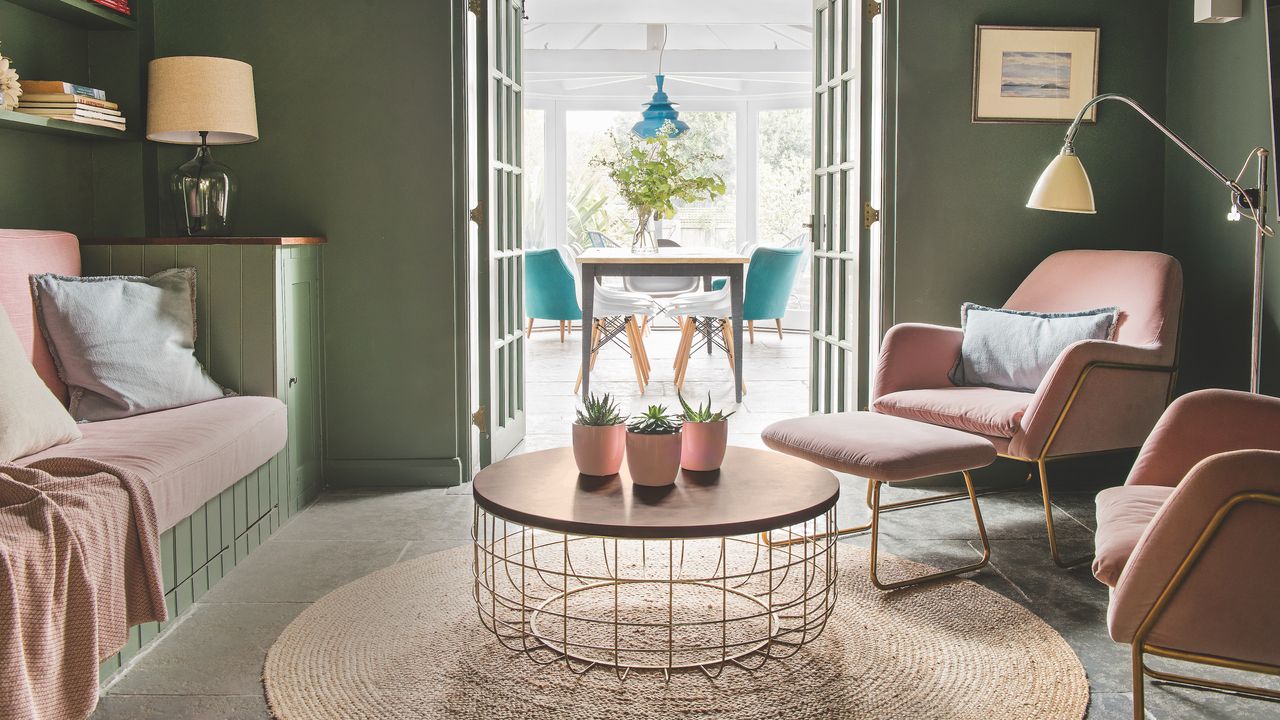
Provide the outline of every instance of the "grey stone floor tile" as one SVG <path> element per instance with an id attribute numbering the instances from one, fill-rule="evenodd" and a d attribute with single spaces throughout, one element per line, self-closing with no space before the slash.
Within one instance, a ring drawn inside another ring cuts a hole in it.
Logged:
<path id="1" fill-rule="evenodd" d="M 260 676 L 267 650 L 279 634 L 309 604 L 301 603 L 257 603 L 211 604 L 197 603 L 188 616 L 134 663 L 127 673 L 109 688 L 109 694 L 186 695 L 258 695 L 262 692 Z"/>
<path id="2" fill-rule="evenodd" d="M 97 710 L 90 716 L 90 720 L 267 720 L 271 717 L 263 697 L 260 693 L 255 695 L 235 696 L 215 696 L 107 695 L 100 699 Z"/>
<path id="3" fill-rule="evenodd" d="M 266 543 L 235 568 L 200 600 L 205 603 L 280 602 L 315 602 L 330 591 L 393 563 L 398 559 L 408 543 L 404 541 L 316 541 L 302 542 L 276 541 Z"/>
<path id="4" fill-rule="evenodd" d="M 286 525 L 272 538 L 284 541 L 308 541 L 325 540 L 346 541 L 467 539 L 472 518 L 472 506 L 469 498 L 446 494 L 445 487 L 428 490 L 399 490 L 377 493 L 345 493 L 326 494 L 304 513 Z"/>
<path id="5" fill-rule="evenodd" d="M 463 542 L 455 540 L 439 540 L 435 541 L 416 541 L 408 543 L 398 559 L 399 563 L 415 559 L 431 554 L 470 544 L 470 540 Z"/>

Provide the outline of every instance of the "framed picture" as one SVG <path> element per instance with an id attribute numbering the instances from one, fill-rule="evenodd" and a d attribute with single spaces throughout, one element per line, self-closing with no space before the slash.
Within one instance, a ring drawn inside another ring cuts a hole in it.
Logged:
<path id="1" fill-rule="evenodd" d="M 1071 122 L 1086 102 L 1097 94 L 1098 74 L 1099 28 L 1018 27 L 978 25 L 976 29 L 974 79 L 973 122 L 1013 123 L 1018 122 Z M 1096 105 L 1084 119 L 1088 122 L 1096 121 Z"/>

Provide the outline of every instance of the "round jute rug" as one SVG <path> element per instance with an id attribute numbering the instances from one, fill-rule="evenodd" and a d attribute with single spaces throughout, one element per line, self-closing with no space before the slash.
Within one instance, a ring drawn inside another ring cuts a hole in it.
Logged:
<path id="1" fill-rule="evenodd" d="M 843 544 L 839 548 L 839 597 L 824 634 L 790 658 L 772 661 L 752 673 L 731 665 L 714 681 L 699 671 L 675 673 L 667 683 L 659 672 L 634 672 L 620 682 L 611 669 L 595 669 L 579 677 L 558 664 L 539 667 L 522 654 L 504 649 L 480 623 L 472 599 L 471 547 L 449 550 L 389 567 L 335 590 L 306 610 L 282 633 L 268 653 L 263 675 L 268 701 L 277 720 L 494 720 L 555 719 L 664 720 L 669 718 L 786 719 L 880 718 L 974 720 L 1082 719 L 1090 696 L 1082 664 L 1061 636 L 1025 608 L 970 581 L 955 580 L 887 593 L 873 589 L 867 578 L 868 555 L 864 548 Z M 882 577 L 892 579 L 930 570 L 922 565 L 882 554 Z"/>

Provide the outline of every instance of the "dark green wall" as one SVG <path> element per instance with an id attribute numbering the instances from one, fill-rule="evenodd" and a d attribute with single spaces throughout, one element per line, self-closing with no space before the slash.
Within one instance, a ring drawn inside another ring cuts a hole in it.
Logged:
<path id="1" fill-rule="evenodd" d="M 1183 391 L 1205 387 L 1248 388 L 1253 242 L 1252 225 L 1225 221 L 1230 200 L 1216 180 L 1175 148 L 1169 147 L 1166 158 L 1164 207 L 1166 250 L 1182 261 L 1186 278 L 1187 299 L 1180 386 Z M 1245 18 L 1224 25 L 1198 25 L 1191 22 L 1193 0 L 1174 0 L 1170 5 L 1169 25 L 1167 115 L 1169 124 L 1220 169 L 1234 177 L 1249 150 L 1256 146 L 1272 147 L 1266 45 L 1265 1 L 1245 0 Z M 1274 241 L 1270 241 L 1266 276 L 1268 287 L 1263 373 L 1263 392 L 1280 395 L 1280 344 L 1276 327 L 1280 314 L 1280 261 Z M 1275 196 L 1273 192 L 1269 222 L 1276 226 Z M 1252 165 L 1244 178 L 1246 186 L 1255 184 Z"/>
<path id="2" fill-rule="evenodd" d="M 1159 0 L 1054 2 L 1018 0 L 900 0 L 898 23 L 897 139 L 895 320 L 957 324 L 962 301 L 1000 305 L 1035 264 L 1054 251 L 1071 248 L 1158 249 L 1161 245 L 1163 140 L 1140 126 L 1143 121 L 1124 109 L 1102 107 L 1097 125 L 1083 128 L 1077 146 L 1096 190 L 1099 215 L 1081 216 L 1029 210 L 1023 206 L 1040 172 L 1060 148 L 1066 124 L 971 124 L 974 25 L 978 24 L 1101 27 L 1099 90 L 1127 93 L 1159 112 L 1165 101 L 1166 5 Z"/>
<path id="3" fill-rule="evenodd" d="M 235 221 L 238 234 L 326 234 L 324 290 L 328 483 L 366 485 L 458 481 L 455 343 L 461 340 L 455 326 L 451 7 L 459 3 L 384 0 L 374 3 L 327 0 L 222 0 L 215 2 L 158 1 L 155 21 L 156 55 L 205 54 L 235 58 L 253 64 L 261 140 L 252 144 L 214 149 L 214 155 L 239 174 L 241 211 Z M 162 147 L 157 164 L 161 177 L 190 154 L 184 148 Z"/>

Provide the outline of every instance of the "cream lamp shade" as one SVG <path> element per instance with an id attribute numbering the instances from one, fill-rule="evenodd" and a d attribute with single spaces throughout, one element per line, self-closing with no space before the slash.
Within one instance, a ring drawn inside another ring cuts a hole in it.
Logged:
<path id="1" fill-rule="evenodd" d="M 1027 203 L 1027 208 L 1064 212 L 1092 214 L 1096 213 L 1093 193 L 1088 175 L 1078 157 L 1068 149 L 1064 149 L 1045 169 L 1036 184 Z"/>
<path id="2" fill-rule="evenodd" d="M 258 130 L 252 68 L 249 64 L 232 59 L 200 56 L 175 56 L 152 60 L 149 65 L 147 139 L 156 142 L 175 144 L 198 145 L 202 143 L 201 132 L 207 133 L 207 145 L 248 144 L 258 139 Z"/>

